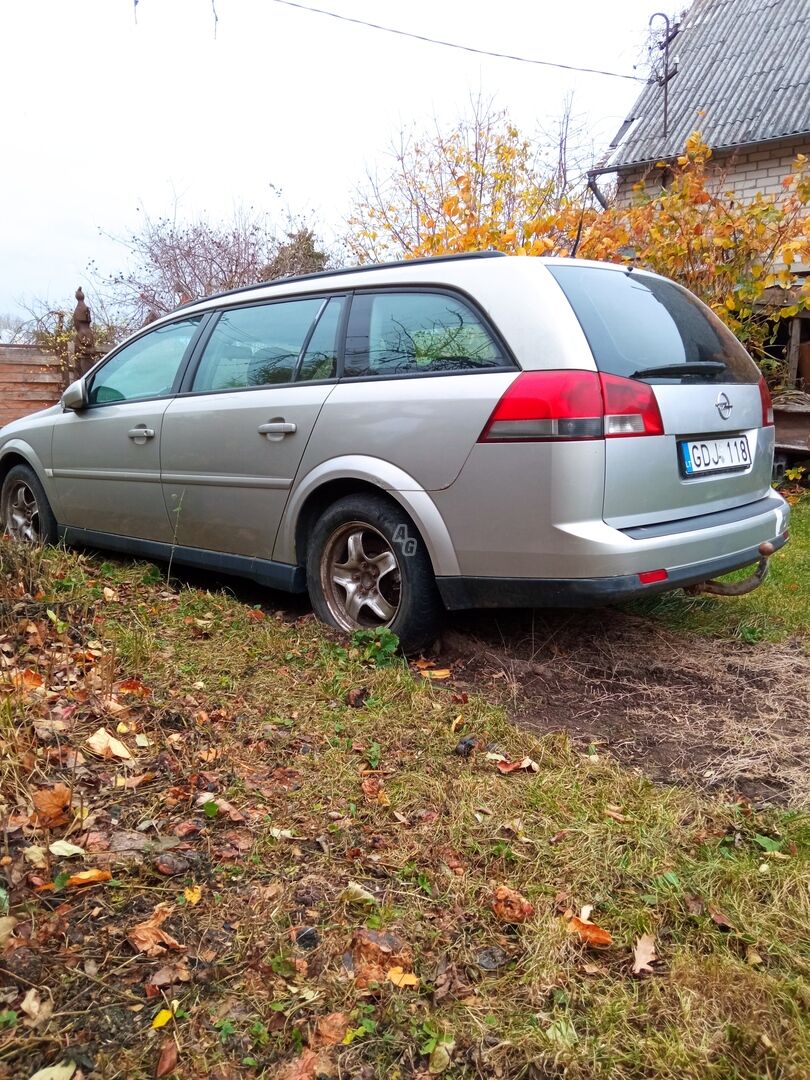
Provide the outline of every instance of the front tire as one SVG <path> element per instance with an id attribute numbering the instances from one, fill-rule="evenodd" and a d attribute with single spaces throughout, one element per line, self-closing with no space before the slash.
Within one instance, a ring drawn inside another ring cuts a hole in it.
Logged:
<path id="1" fill-rule="evenodd" d="M 44 490 L 34 471 L 28 465 L 16 465 L 6 475 L 0 494 L 0 528 L 16 542 L 34 545 L 55 543 L 57 538 L 57 524 Z"/>
<path id="2" fill-rule="evenodd" d="M 442 607 L 425 543 L 403 510 L 382 495 L 351 495 L 338 500 L 323 513 L 316 523 L 307 550 L 307 579 L 310 596 L 316 615 L 323 621 L 348 633 L 360 629 L 388 628 L 398 636 L 403 650 L 410 653 L 425 649 L 435 641 L 441 625 Z"/>

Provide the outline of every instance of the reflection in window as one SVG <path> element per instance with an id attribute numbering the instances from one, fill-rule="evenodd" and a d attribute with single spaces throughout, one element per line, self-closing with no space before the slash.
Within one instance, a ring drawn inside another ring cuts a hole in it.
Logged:
<path id="1" fill-rule="evenodd" d="M 371 375 L 388 375 L 484 369 L 501 366 L 504 362 L 503 354 L 476 314 L 463 302 L 449 295 L 410 292 L 402 293 L 358 294 L 353 301 L 346 347 L 346 374 L 354 376 Z"/>
<path id="2" fill-rule="evenodd" d="M 179 368 L 189 344 L 199 325 L 202 316 L 197 316 L 153 329 L 122 348 L 93 376 L 89 394 L 89 404 L 111 403 L 128 400 L 165 396 L 171 393 Z"/>
<path id="3" fill-rule="evenodd" d="M 322 297 L 258 305 L 224 312 L 218 322 L 206 347 L 192 387 L 194 391 L 240 389 L 291 382 L 298 359 L 311 325 L 324 305 Z"/>
<path id="4" fill-rule="evenodd" d="M 297 378 L 309 381 L 334 378 L 336 373 L 338 332 L 344 303 L 344 298 L 333 297 L 330 301 L 320 317 L 307 346 Z"/>

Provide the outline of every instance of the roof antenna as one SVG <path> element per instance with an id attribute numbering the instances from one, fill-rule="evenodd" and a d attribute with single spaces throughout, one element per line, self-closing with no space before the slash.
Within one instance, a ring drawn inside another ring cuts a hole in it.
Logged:
<path id="1" fill-rule="evenodd" d="M 652 27 L 653 19 L 662 18 L 665 24 L 665 35 L 663 41 L 658 42 L 658 48 L 664 51 L 664 67 L 663 74 L 654 77 L 659 86 L 663 86 L 664 93 L 663 106 L 663 137 L 666 138 L 668 131 L 668 84 L 670 80 L 678 71 L 677 61 L 671 70 L 669 64 L 669 46 L 679 32 L 679 23 L 672 25 L 668 16 L 662 12 L 657 12 L 650 17 L 648 26 Z"/>

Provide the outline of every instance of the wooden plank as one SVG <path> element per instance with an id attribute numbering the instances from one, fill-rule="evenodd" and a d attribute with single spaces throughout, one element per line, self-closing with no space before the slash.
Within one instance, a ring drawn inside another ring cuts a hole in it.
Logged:
<path id="1" fill-rule="evenodd" d="M 22 384 L 48 384 L 57 385 L 61 383 L 61 373 L 53 370 L 39 371 L 31 371 L 23 369 L 11 371 L 5 370 L 0 365 L 0 387 Z"/>
<path id="2" fill-rule="evenodd" d="M 801 323 L 799 319 L 794 317 L 791 321 L 789 344 L 787 354 L 788 367 L 787 376 L 787 386 L 791 388 L 796 386 L 799 358 L 799 349 L 801 333 Z"/>

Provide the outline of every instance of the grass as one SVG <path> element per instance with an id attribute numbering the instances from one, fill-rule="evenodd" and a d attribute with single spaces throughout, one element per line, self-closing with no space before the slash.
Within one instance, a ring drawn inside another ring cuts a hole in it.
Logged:
<path id="1" fill-rule="evenodd" d="M 105 563 L 63 552 L 31 553 L 0 545 L 0 793 L 6 829 L 2 871 L 17 925 L 0 956 L 0 1074 L 16 1079 L 66 1059 L 104 1079 L 153 1077 L 161 1054 L 178 1057 L 170 1075 L 314 1080 L 317 1075 L 391 1080 L 442 1074 L 449 1078 L 664 1080 L 798 1079 L 810 1074 L 810 896 L 808 866 L 810 816 L 658 785 L 602 756 L 577 753 L 561 734 L 538 739 L 513 727 L 500 707 L 449 680 L 433 681 L 389 653 L 385 638 L 348 646 L 310 619 L 260 612 L 223 594 L 166 586 L 149 566 Z M 681 601 L 706 633 L 724 633 L 760 612 L 783 633 L 802 631 L 804 617 L 762 590 L 765 606 L 729 616 L 724 601 Z M 135 951 L 126 935 L 162 901 L 172 906 L 164 927 L 185 949 L 151 958 Z M 376 980 L 359 933 L 391 933 L 418 985 L 397 987 L 378 964 Z M 47 832 L 30 817 L 33 793 L 61 782 L 74 793 L 68 823 Z M 587 949 L 564 916 L 587 904 L 614 941 L 607 949 Z M 506 926 L 492 911 L 493 891 L 501 884 L 519 892 L 535 909 L 526 922 Z M 36 871 L 22 852 L 66 837 L 89 852 L 83 860 L 47 857 L 47 870 Z M 86 740 L 100 726 L 117 731 L 134 762 L 93 758 Z M 109 865 L 113 879 L 97 886 L 38 890 L 76 868 Z M 633 947 L 642 934 L 655 935 L 655 974 L 633 976 Z M 54 1010 L 42 1024 L 26 1025 L 21 1000 L 33 985 Z M 487 752 L 534 759 L 538 770 L 500 774 Z M 155 986 L 159 970 L 184 958 L 188 977 Z M 807 562 L 775 568 L 774 582 L 800 581 Z M 131 848 L 116 857 L 89 851 L 122 837 Z M 794 538 L 807 537 L 808 514 L 803 507 L 794 519 Z M 476 746 L 467 758 L 453 751 L 468 734 Z M 133 789 L 115 784 L 131 776 L 152 776 Z M 46 722 L 62 715 L 65 727 L 49 734 Z M 162 1009 L 171 1015 L 164 1028 L 151 1026 Z M 213 813 L 200 796 L 223 800 Z M 673 616 L 661 607 L 650 617 L 667 621 Z"/>
<path id="2" fill-rule="evenodd" d="M 764 585 L 744 597 L 726 598 L 711 595 L 689 596 L 679 590 L 626 605 L 626 609 L 643 615 L 672 629 L 713 636 L 734 637 L 749 643 L 765 640 L 778 641 L 794 634 L 810 640 L 810 496 L 805 496 L 792 507 L 789 544 L 771 557 L 769 575 Z M 738 573 L 740 577 L 748 576 L 749 570 Z"/>

